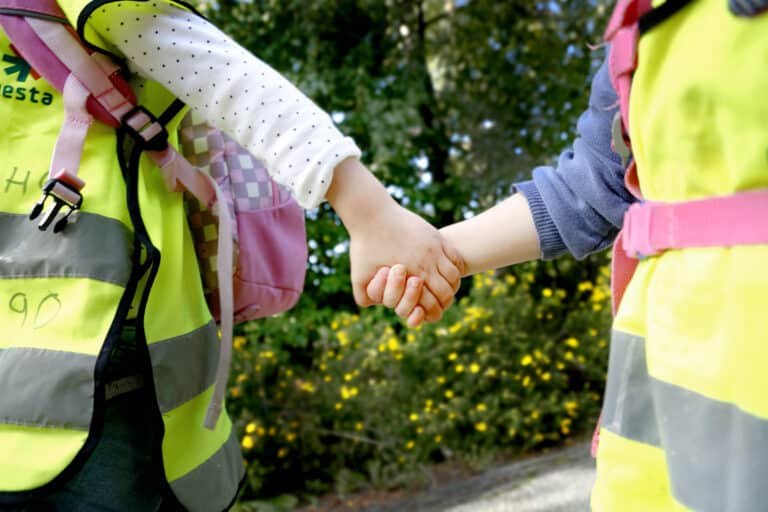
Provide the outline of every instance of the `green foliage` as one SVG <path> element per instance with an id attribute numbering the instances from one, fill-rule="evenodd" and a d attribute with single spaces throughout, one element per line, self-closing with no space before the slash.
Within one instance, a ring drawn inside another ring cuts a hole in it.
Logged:
<path id="1" fill-rule="evenodd" d="M 319 494 L 333 488 L 343 494 L 363 485 L 398 486 L 419 479 L 418 466 L 451 458 L 478 467 L 503 451 L 520 452 L 553 444 L 593 426 L 604 381 L 608 311 L 604 257 L 578 264 L 568 259 L 520 266 L 505 274 L 483 275 L 467 281 L 456 304 L 439 324 L 408 332 L 387 310 L 371 309 L 358 316 L 351 294 L 346 232 L 331 209 L 324 205 L 309 213 L 308 234 L 311 255 L 306 290 L 298 307 L 285 315 L 248 324 L 237 339 L 237 356 L 229 400 L 248 463 L 247 498 L 261 498 L 250 509 L 279 510 L 287 496 Z M 258 0 L 246 1 L 220 0 L 202 5 L 206 15 L 248 49 L 288 77 L 332 116 L 343 132 L 357 140 L 365 161 L 401 203 L 440 226 L 459 220 L 508 196 L 510 184 L 529 177 L 533 166 L 550 163 L 573 139 L 576 116 L 585 108 L 589 81 L 603 54 L 587 50 L 598 41 L 607 16 L 607 0 L 455 0 Z"/>
<path id="2" fill-rule="evenodd" d="M 366 486 L 388 487 L 408 484 L 420 465 L 451 459 L 478 466 L 504 452 L 522 452 L 552 445 L 594 426 L 604 385 L 609 315 L 607 266 L 577 267 L 570 260 L 522 265 L 512 273 L 486 273 L 472 277 L 470 293 L 447 311 L 443 322 L 409 331 L 383 309 L 371 309 L 360 315 L 341 312 L 331 316 L 327 324 L 308 327 L 291 315 L 267 320 L 270 327 L 236 338 L 235 372 L 227 407 L 234 413 L 248 464 L 248 496 L 307 495 L 334 489 L 342 494 Z M 309 328 L 319 333 L 310 354 L 282 341 L 292 337 L 301 338 Z"/>
<path id="3" fill-rule="evenodd" d="M 607 11 L 607 0 L 556 0 L 535 3 L 529 0 L 414 1 L 394 0 L 256 0 L 244 2 L 218 0 L 218 8 L 203 9 L 207 16 L 251 51 L 292 80 L 327 112 L 335 114 L 341 131 L 354 138 L 363 151 L 363 159 L 401 203 L 438 225 L 445 225 L 488 206 L 507 195 L 512 182 L 528 178 L 534 165 L 550 162 L 572 139 L 576 118 L 586 105 L 589 80 L 603 53 L 588 51 L 588 45 L 598 43 Z M 308 229 L 312 255 L 305 304 L 310 313 L 333 303 L 335 309 L 354 311 L 345 246 L 348 237 L 331 209 L 325 206 L 310 214 Z"/>

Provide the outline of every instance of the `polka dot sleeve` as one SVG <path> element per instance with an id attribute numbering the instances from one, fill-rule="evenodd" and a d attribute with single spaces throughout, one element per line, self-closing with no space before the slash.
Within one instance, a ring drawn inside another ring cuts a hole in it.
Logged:
<path id="1" fill-rule="evenodd" d="M 100 35 L 127 58 L 132 69 L 140 74 L 159 82 L 216 126 L 236 140 L 264 163 L 275 181 L 288 187 L 304 208 L 316 207 L 323 200 L 335 167 L 346 158 L 360 155 L 360 151 L 352 139 L 341 134 L 328 115 L 280 74 L 250 53 L 204 19 L 159 1 L 155 14 L 131 10 L 131 2 L 106 4 L 91 16 L 101 16 L 96 25 L 104 28 Z"/>

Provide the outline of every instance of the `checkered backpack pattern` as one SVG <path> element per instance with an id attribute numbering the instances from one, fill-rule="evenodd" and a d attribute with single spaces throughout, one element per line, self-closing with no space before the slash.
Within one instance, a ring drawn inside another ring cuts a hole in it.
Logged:
<path id="1" fill-rule="evenodd" d="M 233 279 L 235 323 L 271 315 L 290 309 L 297 301 L 303 287 L 307 257 L 306 235 L 303 212 L 287 190 L 274 182 L 263 165 L 247 151 L 225 134 L 209 125 L 200 115 L 190 111 L 182 121 L 179 133 L 181 152 L 190 163 L 212 177 L 222 190 L 234 227 L 236 262 Z M 189 223 L 193 237 L 207 300 L 215 319 L 219 319 L 217 260 L 218 219 L 193 196 L 186 194 Z"/>

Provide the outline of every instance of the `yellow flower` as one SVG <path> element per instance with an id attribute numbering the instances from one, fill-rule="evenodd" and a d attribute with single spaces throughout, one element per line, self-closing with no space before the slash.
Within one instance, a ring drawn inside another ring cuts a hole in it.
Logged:
<path id="1" fill-rule="evenodd" d="M 450 399 L 454 397 L 454 392 L 451 390 L 446 390 L 444 394 L 447 399 Z"/>
<path id="2" fill-rule="evenodd" d="M 301 389 L 306 392 L 311 394 L 315 392 L 315 387 L 312 383 L 308 382 L 303 382 L 301 385 Z"/>
<path id="3" fill-rule="evenodd" d="M 407 343 L 412 343 L 416 341 L 416 336 L 410 333 L 408 335 L 407 333 L 406 339 Z"/>
<path id="4" fill-rule="evenodd" d="M 338 340 L 340 345 L 343 346 L 347 345 L 349 342 L 349 338 L 348 334 L 344 331 L 340 331 L 336 333 L 336 336 Z"/>
<path id="5" fill-rule="evenodd" d="M 493 332 L 493 327 L 489 325 L 487 325 L 483 327 L 483 331 L 485 334 L 489 334 Z"/>
<path id="6" fill-rule="evenodd" d="M 252 449 L 255 445 L 255 443 L 253 437 L 249 435 L 246 435 L 242 440 L 241 444 L 244 449 L 248 450 Z"/>
<path id="7" fill-rule="evenodd" d="M 416 413 L 411 413 L 409 416 L 409 420 L 413 422 L 415 422 L 419 420 L 419 415 Z"/>
<path id="8" fill-rule="evenodd" d="M 456 413 L 452 412 L 451 411 L 448 415 L 448 419 L 451 420 L 455 419 L 456 417 Z"/>
<path id="9" fill-rule="evenodd" d="M 285 458 L 287 455 L 288 454 L 288 450 L 285 448 L 280 448 L 277 454 L 278 458 Z"/>
<path id="10" fill-rule="evenodd" d="M 497 370 L 493 368 L 490 368 L 486 370 L 485 375 L 489 377 L 495 377 L 497 373 Z"/>
<path id="11" fill-rule="evenodd" d="M 393 351 L 399 350 L 400 347 L 399 342 L 396 337 L 390 337 L 387 342 L 388 350 Z"/>
<path id="12" fill-rule="evenodd" d="M 533 362 L 533 358 L 530 356 L 532 355 L 525 355 L 520 361 L 522 366 L 527 366 L 529 365 Z"/>
<path id="13" fill-rule="evenodd" d="M 378 352 L 382 353 L 386 351 L 387 349 L 387 347 L 385 343 L 379 343 L 377 348 Z"/>
<path id="14" fill-rule="evenodd" d="M 541 375 L 541 379 L 546 382 L 547 380 L 548 382 L 551 378 L 551 376 L 550 372 L 545 372 Z"/>
<path id="15" fill-rule="evenodd" d="M 237 376 L 236 381 L 238 383 L 242 383 L 247 380 L 247 376 L 244 374 L 242 373 Z"/>
<path id="16" fill-rule="evenodd" d="M 343 408 L 343 404 L 341 403 L 336 403 L 334 406 L 335 410 L 341 410 Z"/>
<path id="17" fill-rule="evenodd" d="M 510 437 L 514 437 L 515 436 L 517 432 L 515 428 L 509 428 L 507 433 Z"/>
<path id="18" fill-rule="evenodd" d="M 256 423 L 252 422 L 251 422 L 247 424 L 245 428 L 245 432 L 248 434 L 251 434 L 255 432 L 257 428 L 257 427 Z"/>
<path id="19" fill-rule="evenodd" d="M 559 370 L 563 370 L 565 367 L 565 365 L 561 362 L 557 362 L 556 364 L 556 368 Z"/>
<path id="20" fill-rule="evenodd" d="M 338 321 L 334 320 L 335 321 L 332 321 L 330 326 L 332 330 L 336 331 L 339 327 L 339 325 Z"/>
<path id="21" fill-rule="evenodd" d="M 326 382 L 330 382 L 332 381 L 332 377 L 329 375 L 325 375 L 323 378 L 324 381 Z"/>
<path id="22" fill-rule="evenodd" d="M 594 328 L 590 328 L 588 332 L 589 332 L 590 336 L 592 336 L 594 337 L 598 335 L 598 330 Z"/>
<path id="23" fill-rule="evenodd" d="M 464 370 L 464 365 L 460 364 L 459 364 L 455 366 L 455 372 L 458 373 L 462 373 Z"/>
<path id="24" fill-rule="evenodd" d="M 571 351 L 567 351 L 564 356 L 566 360 L 572 360 L 573 358 L 574 357 L 572 352 Z"/>
<path id="25" fill-rule="evenodd" d="M 529 376 L 526 375 L 523 379 L 522 382 L 523 387 L 527 387 L 530 383 L 531 380 Z"/>
<path id="26" fill-rule="evenodd" d="M 236 398 L 240 397 L 242 394 L 242 390 L 238 387 L 231 387 L 229 393 L 231 397 Z"/>
<path id="27" fill-rule="evenodd" d="M 246 343 L 247 339 L 243 336 L 235 336 L 233 339 L 233 345 L 236 350 L 242 350 L 244 347 Z"/>
<path id="28" fill-rule="evenodd" d="M 569 347 L 576 348 L 579 346 L 579 341 L 574 337 L 568 337 L 570 338 L 566 339 L 565 344 L 569 346 Z"/>
<path id="29" fill-rule="evenodd" d="M 445 377 L 443 376 L 439 376 L 436 378 L 436 382 L 441 385 L 445 383 L 446 381 Z"/>
<path id="30" fill-rule="evenodd" d="M 462 324 L 457 322 L 449 327 L 449 333 L 454 334 L 456 333 L 461 329 L 462 325 Z"/>
<path id="31" fill-rule="evenodd" d="M 288 443 L 293 442 L 296 438 L 296 434 L 292 432 L 289 432 L 285 434 L 285 438 Z"/>
<path id="32" fill-rule="evenodd" d="M 530 417 L 535 420 L 539 418 L 540 414 L 538 410 L 535 409 L 531 412 Z"/>
<path id="33" fill-rule="evenodd" d="M 343 378 L 344 378 L 344 380 L 348 382 L 352 380 L 353 379 L 353 375 L 349 373 L 346 373 Z"/>
<path id="34" fill-rule="evenodd" d="M 482 422 L 479 422 L 475 424 L 474 428 L 479 432 L 484 432 L 487 430 L 487 426 L 486 423 Z"/>
<path id="35" fill-rule="evenodd" d="M 486 406 L 484 403 L 480 403 L 476 406 L 476 410 L 482 412 L 486 410 Z"/>
<path id="36" fill-rule="evenodd" d="M 458 356 L 457 353 L 453 352 L 454 353 L 449 354 L 448 359 L 451 361 L 456 360 Z"/>
<path id="37" fill-rule="evenodd" d="M 257 428 L 256 433 L 259 437 L 263 437 L 266 433 L 266 429 L 265 428 L 260 426 L 260 427 Z"/>
<path id="38" fill-rule="evenodd" d="M 440 443 L 442 440 L 442 436 L 440 435 L 436 435 L 434 438 L 434 442 L 436 443 Z"/>
<path id="39" fill-rule="evenodd" d="M 475 374 L 479 372 L 480 370 L 480 366 L 476 363 L 472 363 L 469 368 L 471 373 Z"/>
<path id="40" fill-rule="evenodd" d="M 422 434 L 424 429 L 422 428 L 424 427 L 419 427 L 416 429 L 416 433 L 418 434 Z"/>
<path id="41" fill-rule="evenodd" d="M 516 277 L 516 276 L 509 274 L 505 276 L 505 282 L 510 285 L 515 285 L 517 280 Z"/>
<path id="42" fill-rule="evenodd" d="M 562 433 L 562 434 L 567 435 L 570 433 L 571 420 L 570 418 L 566 418 L 560 421 L 560 429 Z"/>
<path id="43" fill-rule="evenodd" d="M 588 281 L 584 281 L 584 282 L 579 283 L 578 288 L 579 291 L 588 291 L 593 289 L 593 285 L 592 283 Z"/>
<path id="44" fill-rule="evenodd" d="M 415 441 L 411 440 L 410 440 L 406 443 L 405 448 L 408 450 L 412 450 L 415 446 Z"/>
<path id="45" fill-rule="evenodd" d="M 361 422 L 357 422 L 355 425 L 355 429 L 358 431 L 362 431 L 364 427 L 364 424 Z"/>
<path id="46" fill-rule="evenodd" d="M 552 296 L 553 293 L 551 289 L 549 288 L 544 288 L 542 291 L 542 296 L 547 298 Z"/>

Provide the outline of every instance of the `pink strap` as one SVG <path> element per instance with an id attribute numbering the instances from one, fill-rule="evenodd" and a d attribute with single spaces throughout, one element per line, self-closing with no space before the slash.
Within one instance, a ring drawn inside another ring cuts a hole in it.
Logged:
<path id="1" fill-rule="evenodd" d="M 645 202 L 632 205 L 625 214 L 623 233 L 621 239 L 622 247 L 627 255 L 632 257 L 651 256 L 666 250 L 697 247 L 717 247 L 741 245 L 757 245 L 768 244 L 768 222 L 763 222 L 768 216 L 768 190 L 755 190 L 728 195 L 676 203 Z"/>
<path id="2" fill-rule="evenodd" d="M 89 53 L 69 31 L 67 26 L 60 23 L 29 17 L 26 21 L 35 33 L 49 48 L 54 49 L 56 55 L 67 68 L 88 88 L 99 103 L 108 113 L 113 125 L 115 121 L 119 123 L 121 117 L 133 107 L 131 99 L 124 96 L 115 86 L 103 70 L 101 65 L 94 60 Z"/>
<path id="3" fill-rule="evenodd" d="M 168 189 L 172 191 L 180 191 L 182 186 L 198 199 L 206 208 L 212 208 L 217 199 L 217 191 L 206 174 L 194 167 L 172 146 L 168 146 L 164 151 L 147 151 L 148 156 L 159 166 Z"/>
<path id="4" fill-rule="evenodd" d="M 87 112 L 86 102 L 90 92 L 71 74 L 64 85 L 63 98 L 65 110 L 65 115 L 53 153 L 49 169 L 49 177 L 53 178 L 64 169 L 70 175 L 76 175 L 79 169 L 85 140 L 89 129 L 93 121 L 93 117 Z"/>
<path id="5" fill-rule="evenodd" d="M 217 271 L 219 278 L 220 321 L 221 335 L 219 356 L 213 393 L 203 426 L 211 430 L 215 429 L 216 424 L 221 413 L 229 375 L 230 371 L 234 315 L 234 295 L 232 279 L 234 265 L 233 226 L 232 220 L 227 210 L 227 203 L 222 190 L 210 176 L 197 172 L 207 179 L 211 187 L 215 190 L 216 200 L 214 211 L 219 217 L 217 254 Z"/>
<path id="6" fill-rule="evenodd" d="M 0 8 L 10 9 L 47 15 L 48 16 L 57 17 L 66 19 L 66 16 L 55 1 L 49 0 L 0 0 Z"/>

